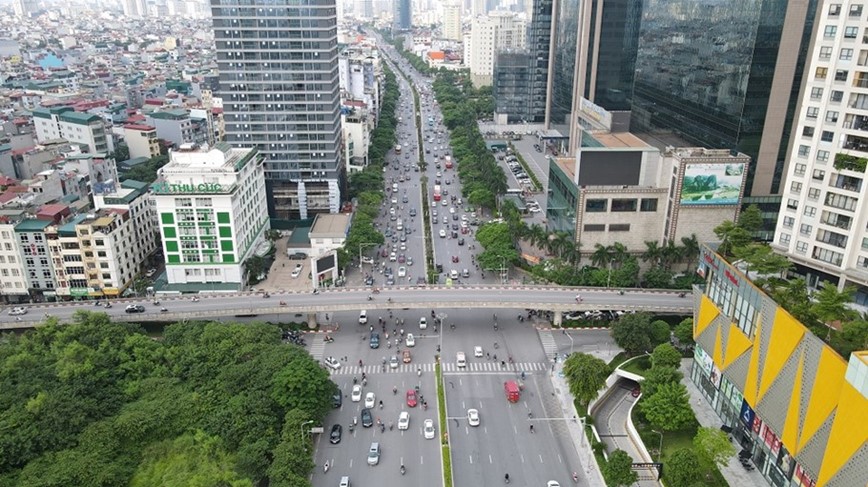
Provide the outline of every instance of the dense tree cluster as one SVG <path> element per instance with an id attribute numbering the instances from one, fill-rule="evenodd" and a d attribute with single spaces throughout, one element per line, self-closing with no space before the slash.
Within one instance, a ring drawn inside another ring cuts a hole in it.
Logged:
<path id="1" fill-rule="evenodd" d="M 279 328 L 263 324 L 184 323 L 168 326 L 161 341 L 152 340 L 136 325 L 112 323 L 105 314 L 79 312 L 73 325 L 59 326 L 55 321 L 21 335 L 3 335 L 0 348 L 0 486 L 211 486 L 215 485 L 248 486 L 267 478 L 272 486 L 304 487 L 312 465 L 310 440 L 300 435 L 302 421 L 320 422 L 330 407 L 330 398 L 336 389 L 326 373 L 302 348 L 282 344 Z"/>

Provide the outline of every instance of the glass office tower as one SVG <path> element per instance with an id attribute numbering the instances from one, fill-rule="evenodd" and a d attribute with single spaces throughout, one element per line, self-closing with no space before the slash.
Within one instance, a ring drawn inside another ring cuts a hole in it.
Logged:
<path id="1" fill-rule="evenodd" d="M 636 65 L 632 107 L 631 130 L 638 133 L 675 133 L 697 145 L 712 148 L 729 148 L 748 154 L 752 159 L 747 189 L 747 195 L 761 196 L 778 194 L 781 176 L 806 53 L 812 31 L 817 1 L 791 2 L 783 0 L 645 0 Z"/>
<path id="2" fill-rule="evenodd" d="M 269 214 L 279 219 L 306 219 L 317 213 L 338 212 L 343 175 L 336 17 L 335 0 L 210 0 L 219 74 L 219 94 L 223 98 L 227 142 L 238 147 L 255 147 L 265 156 Z"/>

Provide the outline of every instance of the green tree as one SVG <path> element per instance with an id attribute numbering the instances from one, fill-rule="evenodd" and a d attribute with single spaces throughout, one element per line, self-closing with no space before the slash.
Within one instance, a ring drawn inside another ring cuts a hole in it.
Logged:
<path id="1" fill-rule="evenodd" d="M 709 466 L 714 466 L 721 468 L 727 465 L 730 459 L 735 453 L 735 448 L 732 444 L 727 434 L 717 428 L 699 427 L 693 441 L 694 449 L 701 462 Z"/>
<path id="2" fill-rule="evenodd" d="M 131 286 L 132 290 L 136 296 L 141 296 L 145 294 L 148 287 L 152 284 L 146 279 L 141 277 L 137 277 L 133 282 Z"/>
<path id="3" fill-rule="evenodd" d="M 645 287 L 655 289 L 664 289 L 672 287 L 673 276 L 672 272 L 661 267 L 652 267 L 643 275 L 644 285 Z"/>
<path id="4" fill-rule="evenodd" d="M 224 448 L 219 438 L 208 435 L 200 430 L 177 438 L 154 444 L 143 452 L 141 463 L 130 483 L 131 487 L 149 487 L 153 486 L 178 487 L 209 487 L 217 485 L 236 487 L 252 487 L 252 480 L 241 477 L 234 469 L 235 457 Z"/>
<path id="5" fill-rule="evenodd" d="M 694 344 L 693 333 L 693 322 L 692 318 L 686 318 L 677 325 L 673 331 L 673 333 L 678 342 L 682 346 L 691 346 Z"/>
<path id="6" fill-rule="evenodd" d="M 845 359 L 849 358 L 850 354 L 856 351 L 868 350 L 868 321 L 862 320 L 848 322 L 843 324 L 841 332 L 832 336 L 831 344 Z"/>
<path id="7" fill-rule="evenodd" d="M 835 285 L 823 280 L 818 291 L 814 293 L 814 299 L 811 305 L 811 311 L 823 324 L 830 325 L 836 321 L 841 321 L 852 319 L 857 313 L 848 307 L 853 301 L 854 287 L 846 287 L 843 291 L 839 291 Z"/>
<path id="8" fill-rule="evenodd" d="M 733 249 L 744 246 L 750 242 L 751 238 L 750 232 L 728 220 L 723 222 L 712 230 L 721 241 L 717 252 L 726 257 L 732 255 Z"/>
<path id="9" fill-rule="evenodd" d="M 119 144 L 115 147 L 115 151 L 110 155 L 118 162 L 126 161 L 130 159 L 130 155 L 129 148 L 126 144 Z"/>
<path id="10" fill-rule="evenodd" d="M 628 314 L 623 316 L 612 324 L 611 332 L 615 342 L 629 354 L 634 355 L 639 353 L 643 353 L 650 350 L 652 346 L 650 335 L 650 314 L 644 313 L 636 313 L 634 314 Z"/>
<path id="11" fill-rule="evenodd" d="M 588 404 L 597 397 L 598 393 L 605 385 L 607 378 L 612 370 L 606 362 L 591 355 L 582 353 L 572 353 L 564 363 L 564 372 L 568 382 L 571 394 L 582 404 Z"/>
<path id="12" fill-rule="evenodd" d="M 668 343 L 662 343 L 654 349 L 651 355 L 651 361 L 654 367 L 666 367 L 679 368 L 681 361 L 681 354 L 674 346 Z"/>
<path id="13" fill-rule="evenodd" d="M 751 205 L 740 213 L 738 217 L 737 223 L 739 227 L 750 233 L 757 232 L 762 226 L 763 222 L 761 209 L 756 205 Z"/>
<path id="14" fill-rule="evenodd" d="M 647 263 L 649 262 L 653 264 L 652 270 L 658 266 L 659 266 L 662 255 L 662 249 L 657 241 L 645 241 L 646 249 L 641 255 L 642 260 Z"/>
<path id="15" fill-rule="evenodd" d="M 793 264 L 785 257 L 779 254 L 774 253 L 771 248 L 767 243 L 750 243 L 741 247 L 737 247 L 732 250 L 733 256 L 738 260 L 742 261 L 746 268 L 745 271 L 747 275 L 752 271 L 762 275 L 774 275 L 783 277 L 787 271 L 793 267 Z"/>
<path id="16" fill-rule="evenodd" d="M 611 260 L 613 259 L 612 250 L 611 248 L 598 243 L 594 247 L 595 249 L 591 256 L 591 263 L 596 267 L 607 267 L 611 265 Z"/>
<path id="17" fill-rule="evenodd" d="M 296 359 L 292 363 L 275 374 L 272 393 L 273 399 L 285 409 L 299 408 L 313 418 L 323 417 L 330 408 L 330 397 L 336 387 L 328 378 L 328 372 L 312 360 Z"/>
<path id="18" fill-rule="evenodd" d="M 157 177 L 157 171 L 169 162 L 169 157 L 166 155 L 160 155 L 151 158 L 147 162 L 134 166 L 128 171 L 119 177 L 123 180 L 134 180 L 147 183 L 151 183 L 155 181 Z"/>
<path id="19" fill-rule="evenodd" d="M 689 448 L 683 448 L 674 452 L 667 462 L 663 477 L 668 487 L 697 487 L 703 484 L 703 479 L 702 468 L 696 452 Z"/>
<path id="20" fill-rule="evenodd" d="M 690 235 L 692 236 L 681 238 L 682 246 L 682 255 L 686 261 L 687 267 L 687 272 L 691 273 L 695 271 L 695 262 L 700 254 L 700 248 L 698 240 L 695 234 Z"/>
<path id="21" fill-rule="evenodd" d="M 689 403 L 689 398 L 685 385 L 678 383 L 668 383 L 659 385 L 654 393 L 643 398 L 639 405 L 649 422 L 655 427 L 667 431 L 675 431 L 684 429 L 695 423 L 695 418 Z"/>
<path id="22" fill-rule="evenodd" d="M 671 334 L 670 326 L 665 321 L 659 320 L 655 320 L 650 324 L 649 333 L 649 337 L 651 341 L 651 345 L 655 347 L 658 345 L 665 343 L 669 343 Z"/>
<path id="23" fill-rule="evenodd" d="M 633 459 L 625 451 L 618 449 L 611 453 L 602 470 L 607 483 L 607 485 L 616 487 L 633 485 L 638 479 L 638 474 L 632 469 Z"/>
<path id="24" fill-rule="evenodd" d="M 644 373 L 645 379 L 641 385 L 643 393 L 647 396 L 653 395 L 658 389 L 660 385 L 673 383 L 677 383 L 683 378 L 683 374 L 677 369 L 673 367 L 661 366 L 654 365 Z"/>
<path id="25" fill-rule="evenodd" d="M 247 279 L 247 284 L 252 285 L 261 281 L 260 277 L 265 271 L 265 262 L 263 258 L 257 255 L 251 255 L 244 263 L 244 267 Z"/>

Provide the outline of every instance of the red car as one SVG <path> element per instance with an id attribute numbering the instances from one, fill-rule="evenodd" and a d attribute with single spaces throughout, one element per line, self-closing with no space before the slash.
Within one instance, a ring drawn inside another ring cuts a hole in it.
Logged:
<path id="1" fill-rule="evenodd" d="M 416 394 L 414 390 L 408 390 L 406 394 L 406 400 L 408 407 L 416 407 L 417 405 L 417 401 Z"/>
<path id="2" fill-rule="evenodd" d="M 455 263 L 459 262 L 459 257 L 457 255 L 453 255 L 452 258 L 452 262 Z"/>

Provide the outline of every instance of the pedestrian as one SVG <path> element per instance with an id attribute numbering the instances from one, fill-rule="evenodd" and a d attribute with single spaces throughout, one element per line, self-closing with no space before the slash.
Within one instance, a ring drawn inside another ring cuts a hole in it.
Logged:
<path id="1" fill-rule="evenodd" d="M 532 423 L 530 426 L 530 432 L 533 433 L 534 433 L 534 426 Z"/>

